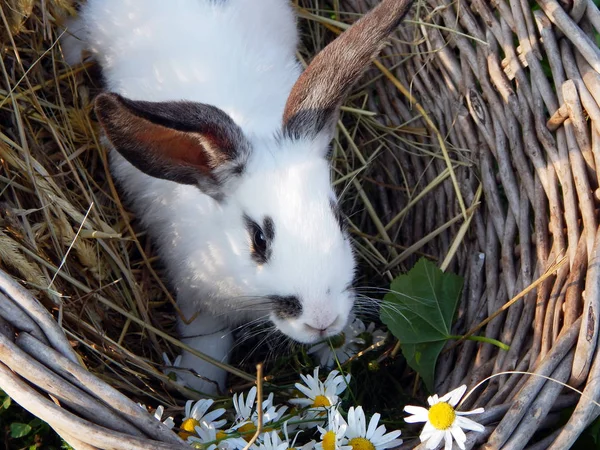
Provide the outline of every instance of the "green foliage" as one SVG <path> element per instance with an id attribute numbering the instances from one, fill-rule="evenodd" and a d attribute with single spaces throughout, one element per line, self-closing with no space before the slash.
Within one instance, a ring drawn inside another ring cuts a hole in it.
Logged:
<path id="1" fill-rule="evenodd" d="M 462 278 L 454 274 L 442 272 L 435 264 L 423 258 L 406 274 L 399 276 L 391 282 L 391 292 L 384 297 L 381 312 L 381 319 L 399 340 L 402 346 L 402 351 L 408 363 L 421 377 L 429 390 L 433 392 L 433 380 L 436 362 L 446 340 L 451 339 L 451 328 L 463 284 Z"/>
<path id="2" fill-rule="evenodd" d="M 0 390 L 0 431 L 6 440 L 5 444 L 6 448 L 24 450 L 29 450 L 42 449 L 47 450 L 70 449 L 58 436 L 47 424 L 20 407 L 19 405 L 11 401 L 7 394 Z"/>
<path id="3" fill-rule="evenodd" d="M 32 430 L 32 428 L 29 424 L 15 422 L 10 424 L 10 434 L 11 438 L 16 439 L 21 438 L 27 436 Z"/>

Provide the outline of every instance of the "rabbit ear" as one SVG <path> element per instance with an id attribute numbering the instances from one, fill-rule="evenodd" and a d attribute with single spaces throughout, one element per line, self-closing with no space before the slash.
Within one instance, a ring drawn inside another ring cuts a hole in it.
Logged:
<path id="1" fill-rule="evenodd" d="M 213 106 L 190 102 L 153 102 L 128 100 L 114 93 L 100 94 L 96 99 L 95 108 L 96 114 L 112 146 L 134 166 L 151 176 L 184 184 L 196 185 L 205 193 L 219 200 L 225 195 L 224 188 L 225 182 L 231 177 L 241 174 L 251 147 L 242 131 L 225 112 Z"/>
<path id="2" fill-rule="evenodd" d="M 412 4 L 413 0 L 383 0 L 380 4 L 364 16 L 340 36 L 322 50 L 313 60 L 294 85 L 288 98 L 284 112 L 283 124 L 284 134 L 290 138 L 313 137 L 322 132 L 327 132 L 330 138 L 339 115 L 339 108 L 346 95 L 382 47 L 387 36 L 395 30 Z"/>

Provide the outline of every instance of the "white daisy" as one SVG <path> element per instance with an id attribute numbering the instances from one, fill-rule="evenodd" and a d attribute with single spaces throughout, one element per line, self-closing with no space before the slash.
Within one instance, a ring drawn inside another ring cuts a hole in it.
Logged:
<path id="1" fill-rule="evenodd" d="M 257 444 L 253 444 L 250 448 L 252 450 L 287 450 L 290 448 L 290 444 L 287 440 L 283 441 L 275 430 L 270 433 L 264 433 L 262 436 L 262 441 Z"/>
<path id="2" fill-rule="evenodd" d="M 339 396 L 346 388 L 351 378 L 350 374 L 343 376 L 336 370 L 331 371 L 324 382 L 319 380 L 319 367 L 315 367 L 313 376 L 300 374 L 300 376 L 304 384 L 300 383 L 295 384 L 296 389 L 306 397 L 290 399 L 289 403 L 304 407 L 319 408 L 335 406 L 340 402 Z"/>
<path id="3" fill-rule="evenodd" d="M 253 387 L 247 394 L 245 399 L 243 393 L 239 395 L 234 394 L 233 399 L 233 405 L 236 412 L 234 428 L 232 429 L 244 434 L 249 440 L 253 434 L 251 432 L 256 430 L 258 422 L 258 414 L 256 400 L 257 388 Z M 278 421 L 282 418 L 287 410 L 287 406 L 277 406 L 273 405 L 273 392 L 262 402 L 263 416 L 263 426 L 269 423 Z"/>
<path id="4" fill-rule="evenodd" d="M 172 363 L 170 359 L 167 354 L 163 352 L 162 356 L 164 363 L 164 367 L 161 369 L 163 373 L 173 381 L 183 386 L 186 386 L 186 383 L 179 379 L 178 375 L 178 371 L 180 371 L 182 355 L 178 355 Z"/>
<path id="5" fill-rule="evenodd" d="M 170 429 L 172 429 L 175 425 L 173 417 L 170 417 L 170 416 L 163 420 L 162 417 L 164 412 L 164 408 L 161 404 L 160 406 L 158 406 L 154 413 L 154 417 L 158 420 L 162 422 L 164 424 Z"/>
<path id="6" fill-rule="evenodd" d="M 333 406 L 337 406 L 341 401 L 339 395 L 346 389 L 351 377 L 349 373 L 345 376 L 341 375 L 335 370 L 331 371 L 324 382 L 319 380 L 319 367 L 315 367 L 313 376 L 307 375 L 299 375 L 305 384 L 297 383 L 295 385 L 296 389 L 302 393 L 305 397 L 290 399 L 289 403 L 302 407 L 309 408 L 301 413 L 301 420 L 297 427 L 304 428 L 313 428 L 324 423 L 326 415 L 325 409 Z"/>
<path id="7" fill-rule="evenodd" d="M 194 431 L 197 436 L 188 436 L 187 441 L 194 446 L 203 450 L 243 450 L 247 444 L 245 440 L 239 437 L 230 436 L 228 432 L 216 429 L 213 423 L 209 424 L 203 421 L 200 426 L 196 426 Z M 208 447 L 204 446 L 210 442 L 213 442 Z"/>
<path id="8" fill-rule="evenodd" d="M 352 450 L 379 450 L 390 449 L 402 444 L 403 440 L 398 438 L 402 432 L 398 430 L 387 433 L 385 425 L 378 426 L 380 415 L 379 413 L 374 414 L 371 418 L 367 427 L 365 415 L 361 406 L 355 407 L 351 407 L 348 412 L 348 426 L 345 435 L 344 443 L 349 446 Z"/>
<path id="9" fill-rule="evenodd" d="M 412 415 L 404 419 L 409 423 L 426 422 L 420 437 L 421 442 L 427 442 L 426 449 L 434 449 L 439 445 L 442 440 L 445 440 L 445 450 L 451 450 L 453 438 L 461 450 L 465 449 L 466 436 L 463 429 L 479 432 L 484 432 L 484 427 L 476 422 L 463 416 L 482 413 L 485 409 L 481 408 L 466 412 L 455 411 L 455 408 L 463 396 L 468 386 L 464 385 L 439 398 L 436 394 L 428 398 L 429 409 L 422 407 L 408 405 L 403 410 Z"/>
<path id="10" fill-rule="evenodd" d="M 191 400 L 187 401 L 185 405 L 185 415 L 182 421 L 180 435 L 183 438 L 187 438 L 190 434 L 194 433 L 196 428 L 203 424 L 211 425 L 216 429 L 223 427 L 226 423 L 225 419 L 218 420 L 226 411 L 223 407 L 210 412 L 207 412 L 214 402 L 212 399 L 201 399 L 195 403 Z"/>
<path id="11" fill-rule="evenodd" d="M 365 325 L 360 319 L 351 317 L 348 323 L 341 333 L 315 345 L 308 350 L 308 354 L 314 354 L 318 359 L 321 366 L 328 367 L 333 367 L 336 363 L 336 359 L 341 364 L 345 362 L 350 358 L 355 355 L 369 342 L 369 346 L 386 338 L 385 333 L 379 330 L 375 330 L 375 324 L 371 323 L 368 328 Z"/>
<path id="12" fill-rule="evenodd" d="M 345 438 L 347 428 L 347 424 L 337 409 L 338 408 L 333 407 L 328 410 L 328 424 L 326 429 L 319 426 L 317 427 L 320 434 L 320 442 L 315 444 L 315 450 L 351 450 L 352 447 L 342 444 Z"/>
<path id="13" fill-rule="evenodd" d="M 164 420 L 163 422 L 162 417 L 162 416 L 164 412 L 164 407 L 160 404 L 156 409 L 153 415 L 155 418 L 165 424 L 168 428 L 172 429 L 173 428 L 175 424 L 174 423 L 173 417 L 169 417 Z M 148 407 L 145 405 L 141 403 L 137 403 L 137 405 L 147 412 L 150 412 Z"/>
<path id="14" fill-rule="evenodd" d="M 280 420 L 285 414 L 288 409 L 288 406 L 282 405 L 274 405 L 273 401 L 274 397 L 274 393 L 270 393 L 267 398 L 263 402 L 263 423 L 275 422 Z"/>

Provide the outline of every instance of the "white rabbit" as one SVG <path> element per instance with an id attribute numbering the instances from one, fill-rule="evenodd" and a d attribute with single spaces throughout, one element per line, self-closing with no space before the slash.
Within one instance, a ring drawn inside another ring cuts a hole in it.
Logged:
<path id="1" fill-rule="evenodd" d="M 351 287 L 356 266 L 348 236 L 341 222 L 335 194 L 331 186 L 327 155 L 342 100 L 409 8 L 412 0 L 385 0 L 318 55 L 303 74 L 295 56 L 298 37 L 292 5 L 284 0 L 88 0 L 69 32 L 78 37 L 65 40 L 66 53 L 72 56 L 86 46 L 101 66 L 109 93 L 98 96 L 95 109 L 111 150 L 111 170 L 131 206 L 156 243 L 181 309 L 191 323 L 178 323 L 182 341 L 217 360 L 226 361 L 232 342 L 230 326 L 263 317 L 286 335 L 300 343 L 314 343 L 342 331 L 355 301 Z M 225 383 L 225 372 L 185 351 L 181 366 L 195 370 L 184 379 L 189 386 L 209 393 Z"/>

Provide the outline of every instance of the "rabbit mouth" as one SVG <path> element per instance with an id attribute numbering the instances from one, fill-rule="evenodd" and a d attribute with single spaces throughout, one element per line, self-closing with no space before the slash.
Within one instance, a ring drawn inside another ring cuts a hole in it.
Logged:
<path id="1" fill-rule="evenodd" d="M 281 319 L 275 315 L 270 319 L 281 332 L 299 343 L 308 344 L 313 344 L 336 335 L 342 331 L 347 320 L 343 316 L 339 314 L 332 320 L 312 322 L 302 317 L 303 316 L 293 319 Z"/>

